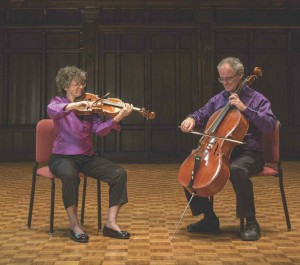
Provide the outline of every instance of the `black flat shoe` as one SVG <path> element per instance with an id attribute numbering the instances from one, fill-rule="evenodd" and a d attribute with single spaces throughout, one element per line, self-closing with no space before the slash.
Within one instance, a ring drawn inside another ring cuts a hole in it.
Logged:
<path id="1" fill-rule="evenodd" d="M 259 224 L 255 221 L 256 222 L 250 222 L 246 224 L 245 230 L 241 233 L 241 237 L 243 241 L 255 241 L 259 240 L 261 236 L 261 232 Z"/>
<path id="2" fill-rule="evenodd" d="M 187 231 L 191 233 L 208 232 L 214 232 L 219 230 L 219 220 L 218 218 L 210 219 L 212 220 L 208 219 L 205 218 L 195 223 L 191 224 L 187 226 Z"/>
<path id="3" fill-rule="evenodd" d="M 89 236 L 86 234 L 88 233 L 76 234 L 71 230 L 70 233 L 70 238 L 74 241 L 80 243 L 87 243 L 89 240 Z"/>
<path id="4" fill-rule="evenodd" d="M 103 229 L 103 236 L 108 237 L 110 237 L 120 239 L 128 239 L 130 238 L 130 234 L 126 231 L 118 231 L 110 228 L 106 226 L 104 226 Z"/>

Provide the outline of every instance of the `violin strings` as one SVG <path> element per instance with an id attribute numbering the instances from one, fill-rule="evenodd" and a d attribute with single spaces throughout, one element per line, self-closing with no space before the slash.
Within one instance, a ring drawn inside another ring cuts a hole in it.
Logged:
<path id="1" fill-rule="evenodd" d="M 110 106 L 123 108 L 123 105 L 121 104 L 112 102 L 108 100 L 103 100 L 102 102 L 107 105 L 111 105 Z"/>
<path id="2" fill-rule="evenodd" d="M 107 105 L 115 107 L 123 108 L 123 105 L 120 103 L 115 103 L 108 100 L 103 100 L 102 102 Z M 133 107 L 133 110 L 137 111 L 141 111 L 141 109 L 136 107 Z M 146 112 L 145 110 L 144 112 Z"/>

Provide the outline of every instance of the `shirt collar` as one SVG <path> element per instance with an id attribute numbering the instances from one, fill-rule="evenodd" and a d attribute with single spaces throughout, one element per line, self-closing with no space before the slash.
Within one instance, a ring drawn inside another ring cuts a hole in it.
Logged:
<path id="1" fill-rule="evenodd" d="M 224 91 L 223 89 L 222 94 L 224 98 L 228 98 L 230 96 L 230 92 L 229 92 L 225 90 Z M 248 85 L 245 85 L 245 86 L 241 91 L 239 94 L 239 97 L 242 97 L 243 93 L 244 95 L 245 90 L 249 89 L 248 88 Z"/>
<path id="2" fill-rule="evenodd" d="M 228 98 L 230 94 L 231 93 L 225 90 L 224 91 L 223 89 L 222 94 L 224 98 Z"/>

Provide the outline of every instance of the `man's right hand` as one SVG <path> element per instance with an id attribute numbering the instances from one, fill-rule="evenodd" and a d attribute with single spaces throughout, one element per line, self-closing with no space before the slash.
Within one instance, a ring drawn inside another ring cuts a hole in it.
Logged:
<path id="1" fill-rule="evenodd" d="M 187 118 L 181 123 L 180 128 L 182 132 L 187 133 L 191 131 L 195 126 L 195 120 L 193 118 L 189 117 Z"/>

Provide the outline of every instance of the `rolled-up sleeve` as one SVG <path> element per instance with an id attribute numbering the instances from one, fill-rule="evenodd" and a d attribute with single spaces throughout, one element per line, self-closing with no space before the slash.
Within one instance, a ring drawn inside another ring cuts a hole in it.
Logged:
<path id="1" fill-rule="evenodd" d="M 112 120 L 114 119 L 108 119 L 107 121 L 103 121 L 98 115 L 94 115 L 93 118 L 93 132 L 100 136 L 105 136 L 111 132 L 111 130 L 121 131 L 121 126 L 117 123 Z"/>
<path id="2" fill-rule="evenodd" d="M 68 114 L 68 111 L 65 111 L 65 108 L 68 104 L 68 102 L 65 102 L 63 98 L 58 97 L 53 97 L 47 107 L 47 112 L 49 117 L 53 119 L 57 117 L 63 116 Z"/>
<path id="3" fill-rule="evenodd" d="M 258 95 L 254 100 L 252 100 L 243 113 L 246 118 L 247 119 L 251 122 L 262 132 L 269 132 L 273 131 L 274 128 L 277 120 L 271 109 L 271 105 L 269 101 L 264 97 L 262 95 Z"/>

